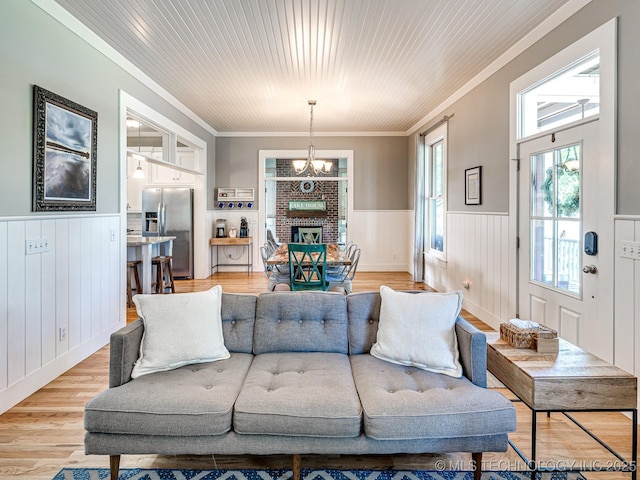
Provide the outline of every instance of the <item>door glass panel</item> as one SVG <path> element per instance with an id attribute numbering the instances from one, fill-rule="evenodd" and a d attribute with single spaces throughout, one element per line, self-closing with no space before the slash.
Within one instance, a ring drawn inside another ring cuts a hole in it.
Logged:
<path id="1" fill-rule="evenodd" d="M 531 279 L 538 282 L 548 285 L 553 286 L 553 221 L 547 220 L 532 220 L 531 225 Z"/>
<path id="2" fill-rule="evenodd" d="M 580 270 L 581 254 L 580 159 L 581 147 L 579 143 L 532 155 L 530 163 L 531 189 L 530 231 L 531 239 L 530 279 L 563 292 L 579 295 L 581 291 L 581 279 Z"/>

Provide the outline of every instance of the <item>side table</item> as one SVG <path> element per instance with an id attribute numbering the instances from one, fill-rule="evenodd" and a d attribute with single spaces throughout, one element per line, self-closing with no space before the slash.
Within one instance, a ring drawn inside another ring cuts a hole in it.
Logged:
<path id="1" fill-rule="evenodd" d="M 510 444 L 530 469 L 535 472 L 550 471 L 618 471 L 631 473 L 632 480 L 637 480 L 638 417 L 637 412 L 637 377 L 560 338 L 558 354 L 539 353 L 534 350 L 514 348 L 501 338 L 498 332 L 486 332 L 487 342 L 487 369 L 494 375 L 532 411 L 531 438 L 531 457 L 529 458 L 510 440 Z M 542 413 L 560 412 L 617 458 L 620 463 L 615 466 L 602 466 L 598 469 L 580 468 L 549 468 L 536 463 L 536 431 L 537 415 Z M 570 412 L 603 412 L 607 411 L 630 412 L 632 419 L 631 445 L 632 449 L 632 459 L 628 461 L 570 415 Z"/>
<path id="2" fill-rule="evenodd" d="M 221 266 L 246 266 L 248 274 L 253 270 L 253 256 L 252 237 L 219 237 L 219 238 L 210 238 L 211 260 L 211 273 L 214 273 L 214 269 L 215 269 Z M 243 252 L 246 247 L 247 249 L 247 263 L 219 263 L 219 253 L 218 251 L 221 246 L 223 247 L 228 246 L 239 246 L 243 247 Z M 215 263 L 213 257 L 213 250 L 215 246 Z"/>

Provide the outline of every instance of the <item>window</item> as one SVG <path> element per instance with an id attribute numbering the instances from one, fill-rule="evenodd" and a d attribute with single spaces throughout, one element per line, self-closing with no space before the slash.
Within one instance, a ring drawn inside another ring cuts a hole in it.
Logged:
<path id="1" fill-rule="evenodd" d="M 426 188 L 425 223 L 425 251 L 430 255 L 445 259 L 445 240 L 446 180 L 446 125 L 443 125 L 425 137 L 425 155 L 426 165 L 425 172 L 426 176 L 425 183 Z"/>
<path id="2" fill-rule="evenodd" d="M 595 51 L 518 94 L 519 121 L 518 130 L 518 138 L 523 138 L 543 132 L 593 116 L 598 115 L 600 111 L 600 58 L 599 51 Z"/>
<path id="3" fill-rule="evenodd" d="M 576 295 L 580 294 L 581 273 L 580 268 L 582 246 L 581 241 L 581 200 L 580 195 L 581 177 L 581 144 L 574 144 L 568 146 L 532 155 L 530 163 L 531 189 L 530 236 L 530 280 L 560 291 Z"/>

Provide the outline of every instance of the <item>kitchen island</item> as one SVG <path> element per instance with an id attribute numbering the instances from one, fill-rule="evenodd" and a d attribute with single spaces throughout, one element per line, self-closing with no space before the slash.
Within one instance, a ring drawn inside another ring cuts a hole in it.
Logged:
<path id="1" fill-rule="evenodd" d="M 151 284 L 152 286 L 152 273 L 151 264 L 153 256 L 160 255 L 171 256 L 172 252 L 173 242 L 176 236 L 162 236 L 144 237 L 140 235 L 127 235 L 127 260 L 142 260 L 142 274 L 141 279 L 142 293 L 152 293 Z"/>

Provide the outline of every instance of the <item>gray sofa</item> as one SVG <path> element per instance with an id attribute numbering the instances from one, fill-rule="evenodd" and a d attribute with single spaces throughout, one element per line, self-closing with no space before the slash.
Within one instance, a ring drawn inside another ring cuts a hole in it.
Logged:
<path id="1" fill-rule="evenodd" d="M 85 405 L 85 453 L 110 456 L 111 479 L 117 479 L 121 454 L 209 454 L 292 455 L 294 479 L 300 477 L 300 454 L 377 454 L 470 452 L 477 467 L 474 475 L 479 478 L 482 452 L 507 451 L 508 433 L 516 428 L 515 410 L 510 402 L 497 392 L 486 389 L 486 336 L 460 317 L 455 326 L 464 376 L 457 378 L 379 360 L 369 354 L 376 335 L 381 300 L 378 291 L 345 295 L 328 292 L 274 292 L 258 295 L 222 294 L 222 313 L 224 342 L 232 357 L 226 360 L 192 365 L 131 379 L 131 371 L 138 357 L 144 326 L 140 319 L 116 332 L 111 337 L 109 388 Z"/>

